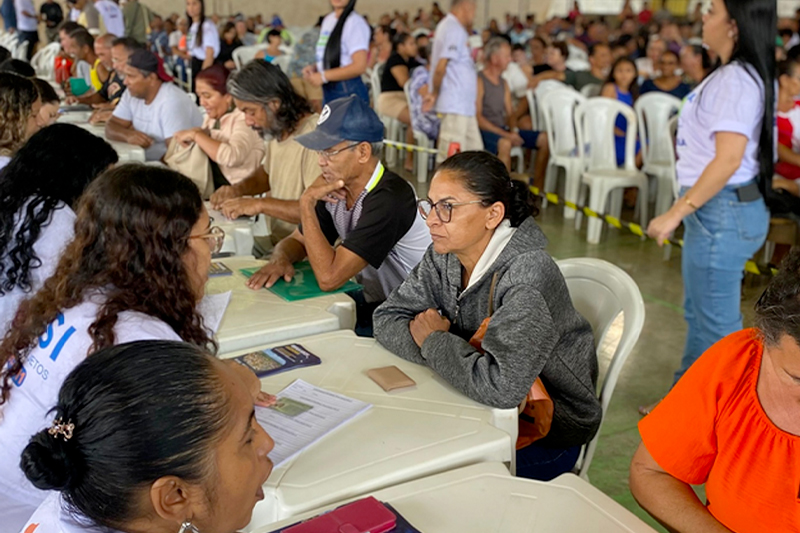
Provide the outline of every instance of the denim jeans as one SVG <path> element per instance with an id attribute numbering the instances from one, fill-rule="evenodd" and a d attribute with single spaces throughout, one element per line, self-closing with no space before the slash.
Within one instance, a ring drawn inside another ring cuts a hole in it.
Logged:
<path id="1" fill-rule="evenodd" d="M 693 362 L 715 343 L 727 335 L 742 329 L 741 298 L 741 286 L 745 264 L 762 246 L 766 238 L 769 226 L 769 213 L 762 198 L 751 202 L 739 202 L 734 186 L 727 186 L 698 210 L 684 219 L 684 244 L 682 254 L 682 273 L 684 285 L 684 317 L 688 325 L 687 337 L 681 367 L 675 374 L 675 383 Z M 687 187 L 681 189 L 681 195 L 685 194 Z"/>
<path id="2" fill-rule="evenodd" d="M 327 104 L 336 99 L 350 96 L 351 94 L 355 94 L 369 105 L 369 94 L 366 86 L 360 77 L 341 81 L 328 82 L 322 86 L 323 92 L 323 105 Z"/>
<path id="3" fill-rule="evenodd" d="M 572 471 L 580 454 L 581 446 L 576 446 L 568 448 L 547 448 L 534 443 L 516 452 L 516 476 L 543 481 L 549 481 L 562 474 Z"/>

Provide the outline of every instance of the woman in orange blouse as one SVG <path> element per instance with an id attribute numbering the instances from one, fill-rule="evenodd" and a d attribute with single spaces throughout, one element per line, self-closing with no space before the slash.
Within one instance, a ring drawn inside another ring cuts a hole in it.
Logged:
<path id="1" fill-rule="evenodd" d="M 221 185 L 237 183 L 250 176 L 253 171 L 260 166 L 265 152 L 265 145 L 260 135 L 246 124 L 244 114 L 233 106 L 233 97 L 227 93 L 226 84 L 229 72 L 224 66 L 216 64 L 200 72 L 196 80 L 196 92 L 206 113 L 202 127 L 177 132 L 174 136 L 177 141 L 187 145 L 195 143 L 205 152 L 209 159 L 218 165 L 224 179 L 222 184 L 215 183 L 215 188 Z"/>
<path id="2" fill-rule="evenodd" d="M 686 532 L 784 533 L 800 531 L 800 362 L 800 249 L 795 248 L 785 259 L 780 272 L 772 281 L 756 305 L 756 329 L 746 329 L 728 336 L 713 346 L 694 363 L 665 399 L 638 426 L 643 441 L 631 462 L 630 490 L 641 506 L 671 531 Z M 703 505 L 690 485 L 705 484 L 707 502 Z"/>

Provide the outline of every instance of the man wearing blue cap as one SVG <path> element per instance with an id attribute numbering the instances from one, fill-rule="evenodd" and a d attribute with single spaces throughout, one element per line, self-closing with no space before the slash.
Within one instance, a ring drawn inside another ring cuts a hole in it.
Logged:
<path id="1" fill-rule="evenodd" d="M 322 175 L 300 197 L 301 226 L 276 245 L 269 263 L 249 279 L 248 285 L 254 289 L 271 286 L 279 279 L 291 280 L 294 274 L 293 263 L 300 261 L 307 256 L 321 289 L 329 291 L 337 289 L 353 276 L 364 286 L 363 297 L 356 295 L 358 320 L 357 333 L 371 335 L 372 313 L 405 278 L 420 261 L 431 242 L 428 230 L 416 207 L 416 195 L 410 183 L 384 167 L 380 161 L 383 138 L 383 124 L 371 108 L 355 95 L 330 102 L 323 108 L 316 130 L 296 138 L 297 142 L 318 153 Z M 341 246 L 333 247 L 336 240 L 341 238 Z"/>

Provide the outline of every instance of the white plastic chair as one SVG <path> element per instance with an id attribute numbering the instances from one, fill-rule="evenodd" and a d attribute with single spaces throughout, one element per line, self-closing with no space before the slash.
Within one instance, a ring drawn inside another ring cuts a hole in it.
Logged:
<path id="1" fill-rule="evenodd" d="M 292 54 L 285 54 L 275 58 L 272 62 L 272 64 L 280 68 L 284 74 L 288 74 L 289 63 L 291 62 L 292 58 Z"/>
<path id="2" fill-rule="evenodd" d="M 381 80 L 384 64 L 377 64 L 370 74 L 370 83 L 373 101 L 373 106 L 385 127 L 386 133 L 385 135 L 388 140 L 399 142 L 403 142 L 404 138 L 400 121 L 395 118 L 379 113 L 377 109 L 377 105 L 381 92 Z M 387 166 L 393 166 L 396 161 L 396 155 L 400 152 L 393 147 L 385 146 L 386 160 Z"/>
<path id="3" fill-rule="evenodd" d="M 580 91 L 583 96 L 587 98 L 591 98 L 596 97 L 600 95 L 602 89 L 601 85 L 597 84 L 586 84 Z"/>
<path id="4" fill-rule="evenodd" d="M 246 64 L 255 58 L 256 54 L 261 50 L 266 49 L 268 45 L 264 44 L 258 44 L 251 46 L 242 46 L 234 50 L 232 54 L 232 58 L 236 66 L 236 69 L 239 70 Z"/>
<path id="5" fill-rule="evenodd" d="M 565 279 L 574 307 L 591 324 L 594 334 L 596 347 L 600 347 L 609 333 L 612 324 L 621 312 L 623 316 L 624 324 L 616 349 L 608 364 L 604 379 L 598 385 L 600 390 L 599 397 L 604 419 L 620 374 L 641 333 L 645 318 L 645 307 L 639 288 L 633 279 L 620 268 L 603 260 L 592 258 L 574 258 L 557 261 L 557 263 Z M 600 430 L 584 448 L 574 470 L 581 477 L 588 480 L 588 471 L 594 455 L 599 437 Z M 606 361 L 599 361 L 599 366 L 604 368 Z"/>
<path id="6" fill-rule="evenodd" d="M 611 98 L 598 97 L 589 99 L 575 109 L 575 125 L 577 136 L 577 147 L 583 170 L 578 201 L 580 206 L 586 203 L 586 188 L 590 190 L 588 207 L 598 213 L 607 213 L 619 218 L 622 206 L 622 188 L 635 187 L 639 189 L 637 204 L 640 217 L 640 223 L 644 228 L 648 219 L 648 177 L 636 168 L 634 160 L 637 130 L 636 115 L 632 107 Z M 617 167 L 614 129 L 616 117 L 620 113 L 627 121 L 625 144 L 625 159 L 622 167 Z M 588 221 L 587 242 L 593 244 L 599 243 L 604 221 L 593 217 Z M 576 229 L 580 228 L 582 217 L 580 213 L 576 217 Z"/>
<path id="7" fill-rule="evenodd" d="M 25 41 L 21 44 L 17 44 L 16 47 L 11 50 L 11 54 L 12 58 L 23 61 L 27 61 L 27 52 L 30 45 L 30 41 Z"/>
<path id="8" fill-rule="evenodd" d="M 53 42 L 39 49 L 34 55 L 31 60 L 31 64 L 35 70 L 38 78 L 39 77 L 46 80 L 51 80 L 55 79 L 55 66 L 54 64 L 55 58 L 60 50 L 60 44 L 57 42 Z"/>
<path id="9" fill-rule="evenodd" d="M 643 162 L 642 172 L 655 177 L 657 194 L 655 204 L 655 216 L 661 215 L 666 212 L 671 206 L 674 199 L 674 185 L 676 181 L 676 162 L 673 142 L 669 130 L 669 119 L 679 111 L 681 103 L 679 99 L 669 94 L 657 92 L 651 92 L 643 95 L 635 102 L 634 109 L 637 115 Z"/>
<path id="10" fill-rule="evenodd" d="M 567 87 L 563 90 L 550 92 L 544 95 L 539 104 L 543 116 L 550 149 L 550 153 L 544 186 L 545 192 L 556 192 L 557 186 L 558 168 L 563 168 L 565 173 L 564 199 L 577 203 L 582 171 L 581 160 L 578 156 L 576 142 L 574 114 L 576 106 L 585 102 L 586 98 L 578 92 Z M 575 219 L 575 209 L 564 206 L 564 219 Z"/>
<path id="11" fill-rule="evenodd" d="M 429 166 L 430 162 L 431 154 L 424 152 L 414 152 L 415 171 L 418 183 L 426 183 L 427 179 Z M 425 148 L 435 148 L 435 141 L 431 140 L 425 133 L 418 130 L 414 130 L 412 121 L 412 129 L 416 145 Z M 404 86 L 404 92 L 409 108 L 411 108 L 410 79 Z"/>

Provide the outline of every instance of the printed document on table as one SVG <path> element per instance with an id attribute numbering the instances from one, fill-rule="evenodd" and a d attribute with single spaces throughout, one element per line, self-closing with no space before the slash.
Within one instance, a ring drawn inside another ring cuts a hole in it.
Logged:
<path id="1" fill-rule="evenodd" d="M 256 407 L 256 420 L 270 434 L 276 445 L 269 455 L 275 467 L 279 467 L 292 458 L 321 439 L 326 435 L 372 407 L 370 404 L 317 387 L 302 380 L 297 380 L 276 395 L 278 399 L 285 398 L 311 407 L 310 409 L 294 416 L 290 416 L 272 408 Z"/>

